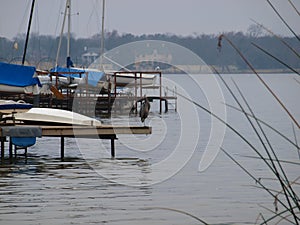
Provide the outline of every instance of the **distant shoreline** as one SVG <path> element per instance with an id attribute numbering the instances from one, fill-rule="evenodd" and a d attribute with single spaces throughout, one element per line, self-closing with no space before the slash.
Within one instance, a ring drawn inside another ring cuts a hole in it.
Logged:
<path id="1" fill-rule="evenodd" d="M 288 69 L 255 69 L 256 72 L 260 74 L 285 74 L 294 73 L 294 72 Z M 226 72 L 222 72 L 222 74 L 250 74 L 254 72 L 251 70 L 240 70 L 238 71 L 232 71 Z M 300 72 L 300 69 L 294 69 L 299 72 Z"/>
<path id="2" fill-rule="evenodd" d="M 259 74 L 293 74 L 294 72 L 288 69 L 255 69 L 255 71 Z M 209 71 L 204 71 L 188 70 L 188 69 L 185 71 L 170 69 L 172 70 L 167 69 L 166 70 L 162 70 L 163 73 L 168 74 L 180 74 L 184 73 L 195 74 L 208 74 L 211 72 Z M 245 70 L 229 70 L 224 71 L 220 70 L 217 69 L 220 74 L 253 74 L 253 71 L 249 69 Z M 300 69 L 294 69 L 297 71 L 300 73 Z"/>

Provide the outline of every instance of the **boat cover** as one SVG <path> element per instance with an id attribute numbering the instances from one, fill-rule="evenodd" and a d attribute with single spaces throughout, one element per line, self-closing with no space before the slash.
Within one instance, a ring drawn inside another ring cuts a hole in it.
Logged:
<path id="1" fill-rule="evenodd" d="M 0 100 L 0 110 L 18 109 L 30 109 L 32 108 L 32 104 L 26 103 L 20 103 L 8 100 L 9 101 L 6 101 Z"/>
<path id="2" fill-rule="evenodd" d="M 36 137 L 42 137 L 42 130 L 40 127 L 24 126 L 9 126 L 5 127 L 2 127 L 2 136 L 10 136 L 11 138 L 11 143 L 19 147 L 26 148 L 31 146 L 35 144 L 36 142 Z"/>
<path id="3" fill-rule="evenodd" d="M 33 78 L 35 71 L 35 67 L 29 66 L 19 65 L 0 62 L 0 84 L 13 86 L 22 87 L 30 86 L 38 84 L 40 87 L 42 86 L 38 78 L 34 77 Z"/>
<path id="4" fill-rule="evenodd" d="M 0 129 L 2 129 L 2 136 L 19 137 L 41 137 L 42 135 L 42 130 L 40 127 L 26 126 L 4 126 Z"/>
<path id="5" fill-rule="evenodd" d="M 56 67 L 52 69 L 51 68 L 50 72 L 58 72 L 60 76 L 66 77 L 77 78 L 85 78 L 86 76 L 86 72 L 88 75 L 88 84 L 93 86 L 96 87 L 98 83 L 99 80 L 104 76 L 104 72 L 100 71 L 93 70 L 87 69 L 81 69 L 75 68 L 69 67 L 71 68 L 61 67 Z M 72 74 L 69 74 L 65 73 L 64 75 L 64 72 L 72 72 Z"/>

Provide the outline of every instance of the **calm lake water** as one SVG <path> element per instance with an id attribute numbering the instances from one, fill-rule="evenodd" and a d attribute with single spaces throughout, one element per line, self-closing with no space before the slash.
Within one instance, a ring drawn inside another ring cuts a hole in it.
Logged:
<path id="1" fill-rule="evenodd" d="M 219 150 L 219 144 L 252 173 L 271 189 L 281 190 L 278 183 L 273 180 L 274 176 L 261 160 L 250 156 L 257 156 L 254 151 L 227 127 L 224 134 L 222 128 L 213 129 L 214 120 L 205 112 L 178 95 L 178 112 L 173 111 L 171 105 L 169 112 L 161 115 L 158 112 L 158 103 L 152 103 L 149 117 L 145 124 L 153 127 L 153 135 L 120 135 L 116 143 L 116 159 L 110 159 L 110 142 L 106 140 L 66 139 L 65 162 L 60 162 L 60 138 L 43 138 L 37 140 L 37 144 L 29 149 L 27 159 L 20 155 L 13 164 L 4 163 L 0 167 L 0 224 L 140 224 L 202 224 L 185 213 L 193 215 L 210 224 L 254 224 L 261 212 L 266 219 L 274 215 L 263 207 L 274 210 L 274 199 L 265 191 L 259 188 L 251 178 L 246 174 L 221 151 L 217 152 L 216 157 L 204 171 L 199 171 L 199 164 L 206 150 L 211 149 L 208 155 L 213 155 L 214 150 Z M 171 90 L 176 86 L 178 92 L 209 109 L 216 98 L 221 110 L 226 109 L 226 120 L 252 143 L 264 155 L 262 147 L 246 119 L 241 113 L 226 105 L 236 106 L 232 98 L 220 82 L 221 90 L 216 89 L 214 85 L 208 82 L 209 76 L 195 76 L 195 80 L 185 75 L 166 75 L 165 87 L 164 91 L 171 95 Z M 232 79 L 237 83 L 257 117 L 268 123 L 294 141 L 292 121 L 254 75 L 222 75 L 237 95 Z M 263 75 L 264 80 L 275 92 L 299 123 L 300 113 L 299 101 L 300 91 L 299 76 L 291 74 Z M 298 152 L 292 145 L 264 125 L 263 127 L 279 158 L 299 163 Z M 103 123 L 142 125 L 138 117 L 116 116 L 112 121 L 104 120 Z M 296 180 L 299 175 L 299 165 L 282 163 L 290 181 Z M 224 102 L 218 97 L 218 93 L 224 94 Z M 298 194 L 300 189 L 298 180 L 295 190 Z M 295 128 L 298 139 L 299 139 L 299 129 Z M 278 219 L 269 223 L 274 224 Z M 205 158 L 206 162 L 211 158 Z M 262 222 L 261 217 L 257 221 Z"/>

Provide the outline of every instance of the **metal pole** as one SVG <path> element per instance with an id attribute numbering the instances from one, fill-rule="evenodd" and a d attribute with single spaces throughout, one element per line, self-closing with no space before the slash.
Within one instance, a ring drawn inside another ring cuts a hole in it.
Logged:
<path id="1" fill-rule="evenodd" d="M 34 9 L 35 0 L 32 0 L 32 2 L 30 16 L 28 25 L 26 38 L 24 50 L 23 55 L 22 61 L 22 65 L 24 65 L 25 61 L 26 54 L 27 50 L 28 43 L 30 31 L 32 19 L 32 17 Z"/>
<path id="2" fill-rule="evenodd" d="M 102 0 L 103 4 L 102 5 L 102 24 L 101 39 L 101 45 L 100 60 L 100 70 L 103 70 L 103 62 L 104 46 L 104 24 L 105 14 L 104 16 L 105 10 L 105 0 Z"/>
<path id="3" fill-rule="evenodd" d="M 117 74 L 115 71 L 114 76 L 114 91 L 115 93 L 114 94 L 116 99 L 117 91 L 117 76 L 116 78 Z"/>
<path id="4" fill-rule="evenodd" d="M 56 61 L 55 66 L 58 66 L 58 61 L 61 45 L 62 39 L 64 27 L 65 26 L 66 14 L 67 14 L 68 2 L 70 0 L 66 0 L 66 5 L 65 9 L 63 22 L 61 30 L 59 42 L 58 47 L 56 58 Z"/>
<path id="5" fill-rule="evenodd" d="M 177 93 L 177 90 L 176 85 L 174 89 L 175 90 L 174 95 L 175 97 L 175 112 L 177 112 L 177 94 L 175 96 L 175 93 Z"/>
<path id="6" fill-rule="evenodd" d="M 140 97 L 142 98 L 143 97 L 142 92 L 142 72 L 140 72 Z"/>
<path id="7" fill-rule="evenodd" d="M 69 0 L 67 0 L 68 4 L 67 6 L 68 10 L 68 32 L 67 47 L 67 57 L 70 57 L 70 38 L 71 22 L 71 1 Z"/>
<path id="8" fill-rule="evenodd" d="M 159 76 L 160 82 L 159 80 L 160 84 L 159 90 L 160 92 L 160 115 L 162 112 L 162 79 L 161 72 L 159 72 Z"/>
<path id="9" fill-rule="evenodd" d="M 137 114 L 137 75 L 135 71 L 134 75 L 135 77 L 135 94 L 134 98 L 135 102 L 135 114 Z"/>

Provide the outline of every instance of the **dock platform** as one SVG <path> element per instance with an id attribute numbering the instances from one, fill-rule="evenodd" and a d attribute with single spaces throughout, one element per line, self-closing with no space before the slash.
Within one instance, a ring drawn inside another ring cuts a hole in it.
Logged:
<path id="1" fill-rule="evenodd" d="M 41 131 L 40 137 L 60 137 L 61 141 L 61 146 L 60 151 L 62 161 L 64 158 L 64 137 L 79 138 L 106 139 L 111 140 L 111 157 L 114 158 L 115 156 L 115 145 L 114 141 L 117 139 L 117 135 L 124 134 L 143 135 L 147 135 L 152 133 L 152 127 L 144 126 L 121 126 L 103 125 L 95 127 L 89 126 L 43 126 L 21 125 L 10 125 L 9 124 L 0 127 L 1 154 L 1 160 L 4 160 L 5 151 L 5 147 L 6 137 L 10 137 L 9 146 L 9 157 L 12 158 L 13 156 L 13 146 L 10 135 L 4 132 L 4 128 L 13 128 L 13 130 L 17 130 L 36 129 Z M 23 133 L 20 137 L 30 137 Z"/>

